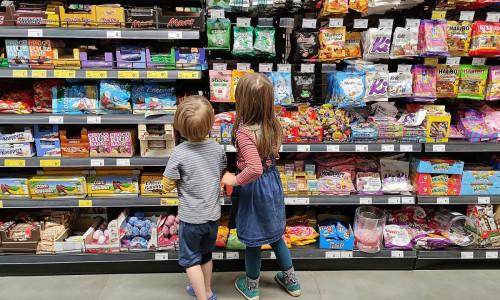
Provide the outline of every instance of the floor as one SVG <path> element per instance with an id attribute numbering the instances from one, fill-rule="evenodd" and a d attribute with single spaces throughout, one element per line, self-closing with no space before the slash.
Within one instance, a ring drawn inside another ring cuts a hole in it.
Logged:
<path id="1" fill-rule="evenodd" d="M 399 299 L 411 300 L 430 299 L 479 299 L 483 300 L 499 299 L 500 289 L 498 282 L 500 270 L 454 270 L 450 271 L 372 271 L 298 272 L 298 277 L 301 282 L 303 294 L 299 299 L 323 300 L 332 299 L 348 300 L 353 299 Z M 170 299 L 174 300 L 194 299 L 182 290 L 187 282 L 186 274 L 139 274 L 135 275 L 88 275 L 66 276 L 24 277 L 0 277 L 0 299 L 33 300 L 51 300 L 58 299 L 87 300 Z M 213 288 L 221 300 L 244 300 L 234 289 L 234 279 L 242 273 L 215 273 L 213 281 Z M 274 272 L 264 272 L 261 277 L 261 299 L 292 299 L 273 280 Z"/>

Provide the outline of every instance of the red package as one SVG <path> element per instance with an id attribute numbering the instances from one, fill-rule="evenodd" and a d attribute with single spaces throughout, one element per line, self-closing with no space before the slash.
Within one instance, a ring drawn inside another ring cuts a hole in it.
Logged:
<path id="1" fill-rule="evenodd" d="M 8 91 L 10 92 L 5 92 L 2 96 L 0 100 L 0 113 L 26 114 L 32 113 L 32 108 L 34 105 L 33 96 L 30 91 Z"/>
<path id="2" fill-rule="evenodd" d="M 229 229 L 225 226 L 219 226 L 218 229 L 217 237 L 215 245 L 217 247 L 222 247 L 226 248 L 227 246 L 227 241 L 229 233 Z"/>
<path id="3" fill-rule="evenodd" d="M 38 113 L 48 113 L 52 112 L 52 87 L 57 86 L 61 86 L 65 84 L 65 80 L 52 80 L 39 80 L 35 81 L 33 86 L 34 94 L 34 111 Z"/>
<path id="4" fill-rule="evenodd" d="M 500 56 L 500 22 L 493 22 L 477 21 L 473 24 L 471 44 L 470 48 L 469 55 L 472 56 L 495 57 Z"/>

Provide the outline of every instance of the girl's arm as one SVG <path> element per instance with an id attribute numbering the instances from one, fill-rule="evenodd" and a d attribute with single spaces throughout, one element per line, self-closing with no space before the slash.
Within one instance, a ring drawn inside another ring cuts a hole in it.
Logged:
<path id="1" fill-rule="evenodd" d="M 263 172 L 262 162 L 255 143 L 253 136 L 249 131 L 245 130 L 240 130 L 236 133 L 236 137 L 238 142 L 238 155 L 241 155 L 245 162 L 246 166 L 241 173 L 236 176 L 235 181 L 240 185 L 245 185 L 259 178 Z"/>

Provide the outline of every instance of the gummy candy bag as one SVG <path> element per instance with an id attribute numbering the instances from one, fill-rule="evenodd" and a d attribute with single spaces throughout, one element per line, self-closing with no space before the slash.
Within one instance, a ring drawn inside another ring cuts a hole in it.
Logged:
<path id="1" fill-rule="evenodd" d="M 389 58 L 390 48 L 391 44 L 392 30 L 391 28 L 371 28 L 362 33 L 363 55 L 363 59 L 370 60 L 376 60 L 380 59 Z"/>
<path id="2" fill-rule="evenodd" d="M 236 27 L 236 25 L 233 29 L 233 47 L 232 54 L 235 56 L 243 56 L 245 55 L 249 56 L 253 56 L 253 35 L 254 27 Z"/>
<path id="3" fill-rule="evenodd" d="M 223 50 L 228 51 L 230 50 L 231 30 L 231 21 L 226 18 L 222 19 L 207 19 L 207 45 L 206 49 L 211 50 Z"/>
<path id="4" fill-rule="evenodd" d="M 471 41 L 472 23 L 468 21 L 459 22 L 453 21 L 447 21 L 447 31 L 448 29 L 447 38 L 448 50 L 451 56 L 468 56 L 469 48 Z"/>
<path id="5" fill-rule="evenodd" d="M 319 31 L 319 41 L 320 45 L 319 56 L 319 60 L 325 62 L 333 61 L 343 59 L 345 56 L 345 47 L 346 27 L 340 27 L 338 28 L 321 28 Z"/>
<path id="6" fill-rule="evenodd" d="M 346 59 L 355 58 L 360 58 L 362 54 L 361 47 L 361 33 L 357 32 L 347 32 L 346 34 L 345 49 L 345 53 Z"/>
<path id="7" fill-rule="evenodd" d="M 131 85 L 130 81 L 106 80 L 101 80 L 99 90 L 100 95 L 99 100 L 99 112 L 104 114 L 109 113 L 109 114 L 116 113 L 131 113 L 131 106 L 129 101 L 131 96 Z"/>
<path id="8" fill-rule="evenodd" d="M 292 37 L 292 49 L 289 61 L 292 62 L 306 62 L 313 63 L 316 61 L 318 53 L 318 32 L 312 29 L 300 29 L 293 32 Z"/>
<path id="9" fill-rule="evenodd" d="M 323 8 L 320 12 L 320 16 L 322 17 L 326 17 L 341 13 L 348 13 L 348 0 L 324 0 L 323 3 Z"/>
<path id="10" fill-rule="evenodd" d="M 447 39 L 447 27 L 446 20 L 423 20 L 420 25 L 419 34 L 419 38 L 418 51 L 420 55 L 425 57 L 440 56 L 449 56 L 448 50 Z"/>
<path id="11" fill-rule="evenodd" d="M 388 97 L 391 98 L 404 97 L 408 97 L 412 95 L 412 75 L 409 73 L 398 72 L 396 73 L 389 73 L 388 90 Z"/>
<path id="12" fill-rule="evenodd" d="M 274 27 L 266 27 L 256 26 L 255 31 L 254 50 L 257 55 L 262 55 L 272 57 L 276 57 L 275 42 L 275 31 Z"/>
<path id="13" fill-rule="evenodd" d="M 488 76 L 488 66 L 462 65 L 460 67 L 460 78 L 458 90 L 458 98 L 467 98 L 475 100 L 485 100 L 485 94 L 486 80 Z"/>
<path id="14" fill-rule="evenodd" d="M 293 76 L 293 86 L 294 96 L 295 102 L 314 102 L 315 78 L 315 73 L 295 73 Z"/>
<path id="15" fill-rule="evenodd" d="M 33 111 L 39 113 L 43 113 L 52 112 L 52 87 L 57 86 L 61 86 L 65 84 L 65 80 L 55 80 L 50 79 L 46 80 L 37 80 L 34 82 L 33 89 L 34 93 L 33 97 L 34 101 L 34 106 Z"/>
<path id="16" fill-rule="evenodd" d="M 349 8 L 355 11 L 364 13 L 367 11 L 368 5 L 368 0 L 349 0 Z"/>
<path id="17" fill-rule="evenodd" d="M 388 101 L 388 89 L 389 73 L 385 72 L 368 72 L 366 75 L 366 86 L 365 91 L 366 89 L 365 102 L 376 101 Z"/>
<path id="18" fill-rule="evenodd" d="M 414 27 L 408 28 L 397 27 L 394 32 L 393 38 L 390 55 L 390 58 L 394 59 L 395 58 L 403 58 L 408 57 L 417 56 L 418 32 L 418 28 Z"/>
<path id="19" fill-rule="evenodd" d="M 251 68 L 249 72 L 246 72 L 240 71 L 233 69 L 232 72 L 231 87 L 230 102 L 235 102 L 235 93 L 237 86 L 238 81 L 246 74 L 255 72 Z"/>
<path id="20" fill-rule="evenodd" d="M 232 79 L 232 74 L 230 70 L 222 71 L 221 72 L 213 70 L 209 70 L 210 84 L 210 101 L 217 102 L 229 102 L 230 100 L 232 82 L 231 77 Z"/>
<path id="21" fill-rule="evenodd" d="M 419 65 L 415 65 L 412 69 L 413 79 L 413 101 L 436 101 L 436 88 L 437 74 L 436 67 L 432 66 Z"/>
<path id="22" fill-rule="evenodd" d="M 275 105 L 289 105 L 294 102 L 294 100 L 292 92 L 291 73 L 277 72 L 273 72 L 273 77 L 272 75 L 274 90 L 274 99 Z"/>
<path id="23" fill-rule="evenodd" d="M 377 172 L 357 172 L 356 177 L 356 188 L 358 192 L 358 195 L 381 195 L 382 193 L 381 188 L 382 190 L 380 174 Z"/>
<path id="24" fill-rule="evenodd" d="M 335 105 L 339 108 L 348 108 L 361 107 L 365 106 L 365 77 L 362 73 L 346 72 L 336 71 L 334 76 L 335 80 L 334 83 L 336 96 L 334 105 Z"/>
<path id="25" fill-rule="evenodd" d="M 453 98 L 457 96 L 458 91 L 459 75 L 459 66 L 449 66 L 441 64 L 437 66 L 437 83 L 436 90 L 438 98 L 449 97 Z"/>
<path id="26" fill-rule="evenodd" d="M 492 100 L 500 100 L 500 66 L 490 66 L 489 70 L 487 87 L 485 100 L 491 101 Z"/>
<path id="27" fill-rule="evenodd" d="M 478 56 L 491 57 L 500 56 L 500 22 L 493 22 L 477 21 L 473 24 L 471 44 L 469 55 L 472 56 Z"/>

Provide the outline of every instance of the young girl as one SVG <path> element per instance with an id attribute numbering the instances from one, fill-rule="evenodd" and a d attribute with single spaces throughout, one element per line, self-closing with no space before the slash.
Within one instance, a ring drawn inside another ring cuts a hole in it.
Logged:
<path id="1" fill-rule="evenodd" d="M 282 185 L 279 172 L 276 167 L 276 161 L 282 138 L 282 128 L 274 113 L 274 98 L 273 87 L 268 78 L 261 74 L 252 73 L 244 76 L 240 79 L 235 93 L 236 103 L 235 125 L 232 134 L 232 143 L 238 150 L 238 158 L 237 165 L 240 172 L 236 175 L 227 172 L 222 180 L 225 185 L 235 186 L 232 196 L 233 201 L 232 212 L 235 217 L 235 223 L 239 240 L 246 246 L 245 258 L 246 276 L 237 279 L 235 285 L 238 291 L 248 300 L 259 300 L 259 282 L 261 262 L 261 245 L 270 244 L 275 254 L 280 267 L 283 271 L 277 273 L 275 279 L 281 285 L 293 296 L 299 296 L 301 292 L 300 284 L 296 278 L 289 250 L 282 238 L 285 231 L 285 209 Z"/>

